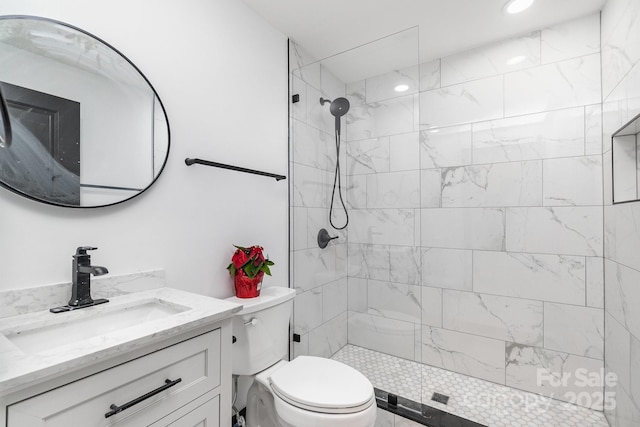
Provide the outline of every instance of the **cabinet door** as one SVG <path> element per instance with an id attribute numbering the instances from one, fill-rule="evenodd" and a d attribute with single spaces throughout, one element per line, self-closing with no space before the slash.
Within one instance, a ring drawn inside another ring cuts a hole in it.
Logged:
<path id="1" fill-rule="evenodd" d="M 220 329 L 213 331 L 131 361 L 12 405 L 8 407 L 8 427 L 66 427 L 80 425 L 84 427 L 100 427 L 118 425 L 146 426 L 194 400 L 220 385 Z M 113 405 L 121 407 L 137 399 L 141 401 L 109 417 L 105 416 L 114 409 Z M 165 380 L 172 380 L 176 384 L 153 394 L 166 384 Z"/>
<path id="2" fill-rule="evenodd" d="M 183 415 L 179 411 L 151 425 L 150 427 L 220 427 L 220 417 L 219 413 L 220 409 L 220 403 L 219 396 L 216 396 L 189 412 Z"/>

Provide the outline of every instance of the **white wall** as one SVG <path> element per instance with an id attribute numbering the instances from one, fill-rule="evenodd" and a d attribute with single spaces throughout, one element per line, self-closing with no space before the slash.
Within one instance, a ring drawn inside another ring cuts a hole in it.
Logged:
<path id="1" fill-rule="evenodd" d="M 287 182 L 202 166 L 186 167 L 185 157 L 197 157 L 287 175 L 287 78 L 286 37 L 277 32 L 238 0 L 152 0 L 96 2 L 65 0 L 2 0 L 0 15 L 23 14 L 42 16 L 66 22 L 94 34 L 117 48 L 141 69 L 154 86 L 166 108 L 171 128 L 171 151 L 165 171 L 151 189 L 135 199 L 113 207 L 84 210 L 54 207 L 31 201 L 0 188 L 0 289 L 12 289 L 69 281 L 71 256 L 78 245 L 94 245 L 100 248 L 93 255 L 93 263 L 108 267 L 112 275 L 165 267 L 169 286 L 219 297 L 232 296 L 232 284 L 226 270 L 235 245 L 261 244 L 276 264 L 264 285 L 287 285 L 288 260 L 287 251 Z"/>

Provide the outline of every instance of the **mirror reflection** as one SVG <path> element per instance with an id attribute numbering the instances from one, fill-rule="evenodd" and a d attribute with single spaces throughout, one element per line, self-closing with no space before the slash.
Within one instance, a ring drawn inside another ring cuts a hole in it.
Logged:
<path id="1" fill-rule="evenodd" d="M 164 109 L 153 87 L 133 64 L 109 45 L 86 32 L 62 23 L 41 18 L 6 16 L 0 18 L 0 88 L 4 96 L 7 116 L 11 125 L 12 145 L 0 148 L 0 185 L 29 198 L 56 205 L 72 207 L 93 207 L 115 204 L 134 197 L 149 187 L 162 171 L 169 151 L 169 127 Z"/>

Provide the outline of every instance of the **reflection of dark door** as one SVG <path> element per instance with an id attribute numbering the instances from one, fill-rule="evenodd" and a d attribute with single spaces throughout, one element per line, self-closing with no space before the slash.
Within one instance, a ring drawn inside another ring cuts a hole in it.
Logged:
<path id="1" fill-rule="evenodd" d="M 3 167 L 5 171 L 2 178 L 4 182 L 15 189 L 41 200 L 71 205 L 80 205 L 80 103 L 22 87 L 0 82 L 9 110 L 11 121 L 15 128 L 17 122 L 21 131 L 15 131 L 15 143 L 29 146 L 14 150 L 15 159 L 4 159 Z M 7 177 L 7 170 L 11 176 Z"/>

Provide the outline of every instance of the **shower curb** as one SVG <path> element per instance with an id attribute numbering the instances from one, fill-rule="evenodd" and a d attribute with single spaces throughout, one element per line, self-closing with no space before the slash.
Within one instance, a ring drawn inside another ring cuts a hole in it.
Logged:
<path id="1" fill-rule="evenodd" d="M 433 427 L 487 427 L 487 426 L 455 415 L 427 405 L 398 396 L 396 396 L 378 388 L 374 388 L 376 399 L 377 407 L 381 409 L 426 426 Z M 396 405 L 389 402 L 396 402 Z"/>

